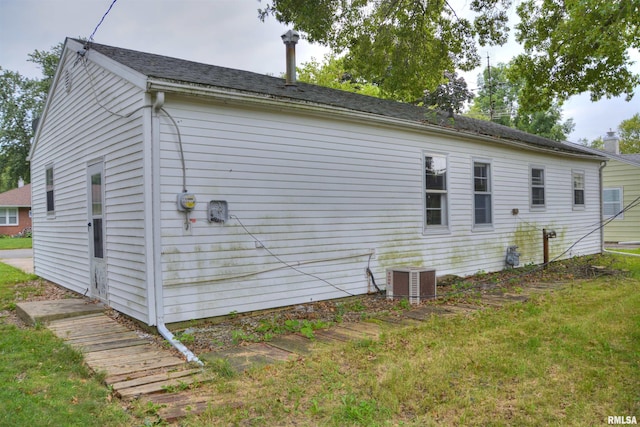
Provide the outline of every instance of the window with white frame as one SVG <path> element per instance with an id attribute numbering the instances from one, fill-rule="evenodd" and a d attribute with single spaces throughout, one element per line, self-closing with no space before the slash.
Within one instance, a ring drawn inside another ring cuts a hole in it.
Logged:
<path id="1" fill-rule="evenodd" d="M 531 167 L 530 171 L 531 183 L 531 207 L 545 207 L 545 172 L 544 168 L 535 167 Z"/>
<path id="2" fill-rule="evenodd" d="M 610 218 L 622 211 L 623 207 L 623 195 L 622 188 L 604 188 L 602 197 L 603 203 L 603 216 L 606 218 Z M 616 219 L 623 219 L 623 214 L 619 214 L 621 215 L 616 216 Z"/>
<path id="3" fill-rule="evenodd" d="M 448 222 L 447 201 L 447 160 L 445 156 L 439 155 L 427 155 L 425 158 L 425 190 L 426 194 L 425 201 L 425 222 L 427 227 L 434 226 L 446 226 Z"/>
<path id="4" fill-rule="evenodd" d="M 488 225 L 492 224 L 492 211 L 490 165 L 489 163 L 479 162 L 474 162 L 474 225 Z"/>
<path id="5" fill-rule="evenodd" d="M 47 166 L 45 175 L 46 183 L 45 181 L 46 187 L 46 203 L 47 213 L 50 214 L 54 213 L 55 209 L 54 196 L 54 185 L 53 166 Z"/>
<path id="6" fill-rule="evenodd" d="M 585 203 L 585 183 L 584 172 L 580 171 L 572 171 L 573 198 L 573 203 L 574 207 L 584 207 Z"/>
<path id="7" fill-rule="evenodd" d="M 18 208 L 0 208 L 0 226 L 11 226 L 18 225 Z"/>

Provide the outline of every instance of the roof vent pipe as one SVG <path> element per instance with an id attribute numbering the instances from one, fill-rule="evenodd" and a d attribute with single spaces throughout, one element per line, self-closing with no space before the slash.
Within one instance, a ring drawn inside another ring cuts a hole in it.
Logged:
<path id="1" fill-rule="evenodd" d="M 607 134 L 603 141 L 604 143 L 604 151 L 615 154 L 620 154 L 619 143 L 619 138 L 615 134 L 615 132 L 610 130 Z"/>
<path id="2" fill-rule="evenodd" d="M 281 36 L 281 37 L 286 47 L 286 75 L 285 86 L 296 86 L 296 68 L 295 51 L 295 47 L 300 37 L 298 33 L 294 30 L 290 30 Z"/>

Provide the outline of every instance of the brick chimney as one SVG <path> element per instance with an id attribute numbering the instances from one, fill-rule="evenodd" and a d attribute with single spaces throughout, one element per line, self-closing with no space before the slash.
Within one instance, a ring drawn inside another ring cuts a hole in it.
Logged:
<path id="1" fill-rule="evenodd" d="M 604 144 L 604 151 L 615 154 L 620 154 L 619 143 L 619 139 L 612 130 L 608 131 L 606 136 L 603 140 Z"/>
<path id="2" fill-rule="evenodd" d="M 295 47 L 300 37 L 298 33 L 294 30 L 290 30 L 281 36 L 281 37 L 286 47 L 286 75 L 285 86 L 296 86 L 296 68 L 295 51 Z"/>

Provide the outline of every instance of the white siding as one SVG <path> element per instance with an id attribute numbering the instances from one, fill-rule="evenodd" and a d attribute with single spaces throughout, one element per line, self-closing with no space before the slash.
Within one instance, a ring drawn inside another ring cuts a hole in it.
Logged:
<path id="1" fill-rule="evenodd" d="M 161 121 L 161 203 L 162 265 L 166 322 L 178 321 L 346 296 L 367 291 L 366 269 L 371 249 L 376 251 L 369 262 L 379 285 L 384 285 L 384 269 L 396 265 L 432 266 L 439 274 L 469 274 L 503 269 L 507 245 L 518 244 L 522 263 L 542 263 L 542 228 L 555 229 L 559 237 L 550 242 L 551 258 L 560 254 L 599 222 L 598 162 L 573 159 L 392 127 L 292 113 L 225 106 L 168 97 L 166 107 L 180 125 L 187 170 L 187 187 L 198 199 L 191 231 L 184 230 L 185 216 L 176 210 L 176 195 L 183 189 L 176 131 L 167 119 Z M 449 232 L 436 234 L 424 229 L 424 154 L 447 154 L 449 176 Z M 492 163 L 493 228 L 473 230 L 473 161 L 479 159 Z M 529 167 L 533 164 L 545 167 L 546 209 L 532 212 L 529 206 Z M 585 210 L 573 210 L 571 169 L 585 170 Z M 206 211 L 209 200 L 227 200 L 232 218 L 225 224 L 207 223 Z M 564 257 L 599 252 L 601 239 L 597 231 L 572 248 Z M 250 233 L 265 244 L 268 249 L 298 270 L 288 267 L 263 248 L 259 248 Z M 511 214 L 513 208 L 520 210 L 517 216 Z"/>
<path id="2" fill-rule="evenodd" d="M 108 304 L 114 308 L 144 322 L 148 322 L 145 273 L 145 253 L 143 203 L 143 144 L 142 109 L 127 118 L 118 117 L 115 113 L 125 115 L 142 106 L 144 93 L 129 82 L 88 61 L 86 69 L 73 52 L 66 51 L 58 73 L 60 77 L 51 96 L 32 160 L 34 251 L 35 270 L 38 275 L 84 295 L 89 287 L 89 238 L 87 230 L 87 185 L 86 170 L 88 162 L 103 159 L 105 194 L 104 206 L 105 236 L 105 252 L 108 276 Z M 55 218 L 48 218 L 46 212 L 45 167 L 53 163 L 55 188 Z M 67 72 L 72 76 L 71 91 L 65 90 L 64 77 Z M 87 54 L 90 60 L 93 52 Z"/>

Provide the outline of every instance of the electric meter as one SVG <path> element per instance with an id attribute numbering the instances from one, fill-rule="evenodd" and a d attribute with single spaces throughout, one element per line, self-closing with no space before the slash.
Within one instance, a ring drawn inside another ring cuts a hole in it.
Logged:
<path id="1" fill-rule="evenodd" d="M 191 211 L 195 208 L 196 204 L 196 198 L 194 194 L 184 192 L 186 193 L 179 193 L 177 196 L 177 206 L 179 211 L 187 211 L 187 212 Z"/>

